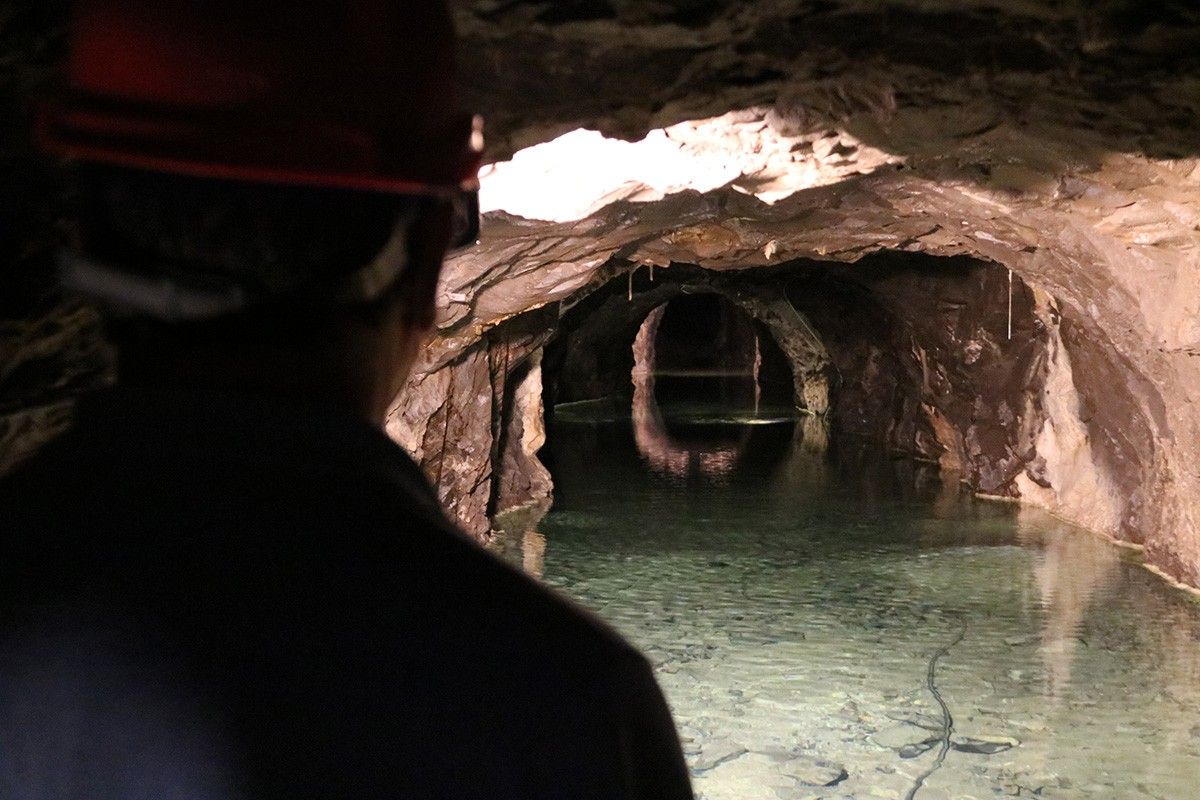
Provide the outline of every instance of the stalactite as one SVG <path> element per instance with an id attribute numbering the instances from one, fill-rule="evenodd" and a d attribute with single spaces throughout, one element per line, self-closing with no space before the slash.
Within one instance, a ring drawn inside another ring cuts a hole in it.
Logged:
<path id="1" fill-rule="evenodd" d="M 1008 269 L 1008 301 L 1007 318 L 1007 339 L 1011 342 L 1012 336 L 1013 297 L 1013 272 L 1011 268 Z"/>

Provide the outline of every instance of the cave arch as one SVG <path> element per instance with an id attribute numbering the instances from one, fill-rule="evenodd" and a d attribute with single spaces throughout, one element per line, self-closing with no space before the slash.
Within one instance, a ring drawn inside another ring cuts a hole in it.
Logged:
<path id="1" fill-rule="evenodd" d="M 651 310 L 639 328 L 632 347 L 635 364 L 631 374 L 632 387 L 631 412 L 634 441 L 640 455 L 653 471 L 680 479 L 696 474 L 717 485 L 725 484 L 744 451 L 748 438 L 744 433 L 735 441 L 720 441 L 697 444 L 678 441 L 671 433 L 662 413 L 656 389 L 657 372 L 656 340 L 669 303 L 664 303 Z"/>
<path id="2" fill-rule="evenodd" d="M 1180 466 L 1195 460 L 1200 424 L 1182 411 L 1192 406 L 1180 373 L 1188 354 L 1173 345 L 1188 329 L 1185 292 L 1159 292 L 1170 301 L 1153 305 L 1155 286 L 1138 284 L 1130 275 L 1157 275 L 1149 254 L 1111 233 L 1086 227 L 1101 207 L 1075 205 L 1074 194 L 1049 207 L 1040 197 L 907 170 L 883 170 L 796 192 L 770 205 L 731 188 L 672 194 L 650 203 L 613 202 L 583 221 L 548 223 L 491 213 L 482 246 L 447 263 L 438 329 L 405 390 L 410 402 L 390 415 L 388 429 L 432 474 L 439 463 L 441 410 L 467 418 L 480 401 L 455 388 L 489 382 L 472 376 L 489 364 L 488 354 L 516 320 L 544 313 L 549 321 L 538 341 L 524 335 L 516 349 L 528 359 L 583 305 L 596 301 L 601 287 L 633 283 L 635 304 L 647 291 L 651 269 L 662 279 L 682 266 L 711 275 L 759 275 L 789 263 L 840 263 L 853 272 L 882 251 L 980 259 L 997 266 L 1026 288 L 1046 334 L 1039 363 L 1046 369 L 1046 405 L 1036 413 L 1007 409 L 1027 430 L 1025 450 L 1006 454 L 993 478 L 1009 480 L 987 491 L 1039 505 L 1085 527 L 1145 547 L 1149 561 L 1171 574 L 1200 582 L 1200 546 L 1190 496 L 1200 496 L 1200 483 Z M 439 489 L 447 499 L 464 498 L 456 515 L 474 532 L 487 535 L 486 500 L 478 499 L 479 474 L 491 470 L 475 453 L 452 453 L 454 485 Z M 927 416 L 939 442 L 967 441 L 969 432 L 934 405 Z M 484 427 L 482 442 L 495 435 Z"/>
<path id="3" fill-rule="evenodd" d="M 627 280 L 613 279 L 584 298 L 562 318 L 554 341 L 547 348 L 547 372 L 553 374 L 547 387 L 548 404 L 586 400 L 630 391 L 629 377 L 634 367 L 633 345 L 639 329 L 652 311 L 683 295 L 714 295 L 724 298 L 762 326 L 785 356 L 792 374 L 794 404 L 799 409 L 812 415 L 824 415 L 829 409 L 831 387 L 836 384 L 837 374 L 821 337 L 802 313 L 797 311 L 775 275 L 754 275 L 738 273 L 718 273 L 679 263 L 655 276 L 653 270 L 633 269 L 623 275 Z"/>
<path id="4" fill-rule="evenodd" d="M 749 441 L 748 431 L 743 430 L 732 440 L 680 441 L 669 428 L 661 408 L 658 385 L 664 365 L 660 343 L 667 314 L 681 297 L 689 296 L 682 293 L 652 309 L 640 325 L 631 348 L 633 353 L 631 415 L 634 443 L 644 462 L 655 472 L 683 481 L 696 474 L 711 484 L 726 485 L 733 471 L 744 454 Z M 748 332 L 755 340 L 750 362 L 755 408 L 758 404 L 760 355 L 759 350 L 759 332 L 752 324 Z M 746 368 L 746 352 L 732 354 L 741 357 L 741 368 Z M 740 309 L 734 307 L 747 322 L 754 319 Z M 699 296 L 721 299 L 721 295 L 705 293 Z M 712 353 L 716 361 L 721 362 L 723 354 Z"/>

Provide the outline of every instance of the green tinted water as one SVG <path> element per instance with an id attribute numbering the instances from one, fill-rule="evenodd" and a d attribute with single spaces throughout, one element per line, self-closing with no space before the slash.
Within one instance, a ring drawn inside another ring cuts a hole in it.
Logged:
<path id="1" fill-rule="evenodd" d="M 497 547 L 610 622 L 646 652 L 674 711 L 699 797 L 716 800 L 764 798 L 970 798 L 1017 797 L 1194 800 L 1200 797 L 1200 605 L 1166 586 L 1098 538 L 1033 511 L 972 500 L 921 466 L 870 456 L 870 448 L 825 456 L 805 447 L 802 426 L 783 414 L 715 415 L 693 406 L 647 421 L 622 414 L 559 412 L 548 452 L 557 486 L 555 510 L 537 524 L 510 522 Z M 810 425 L 808 442 L 822 438 Z"/>

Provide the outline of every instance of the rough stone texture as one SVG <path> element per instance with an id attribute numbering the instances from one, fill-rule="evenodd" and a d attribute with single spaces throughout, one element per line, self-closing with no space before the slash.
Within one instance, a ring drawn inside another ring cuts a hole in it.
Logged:
<path id="1" fill-rule="evenodd" d="M 525 364 L 511 391 L 511 406 L 504 428 L 506 435 L 495 495 L 496 509 L 511 510 L 532 505 L 546 505 L 551 498 L 553 486 L 549 472 L 536 457 L 545 442 L 545 437 L 541 353 L 539 349 Z"/>
<path id="2" fill-rule="evenodd" d="M 412 395 L 421 399 L 403 409 L 403 413 L 389 418 L 387 430 L 421 462 L 447 510 L 470 532 L 483 537 L 489 528 L 488 516 L 492 482 L 492 400 L 486 348 L 476 347 L 436 374 L 418 376 Z"/>
<path id="3" fill-rule="evenodd" d="M 818 415 L 827 411 L 830 359 L 821 338 L 789 301 L 776 274 L 764 275 L 722 274 L 681 264 L 652 276 L 649 270 L 635 270 L 626 281 L 614 280 L 593 292 L 566 313 L 558 323 L 558 341 L 551 349 L 547 364 L 555 375 L 550 391 L 552 403 L 592 399 L 629 392 L 634 356 L 632 346 L 637 332 L 653 309 L 682 294 L 717 294 L 729 300 L 766 328 L 787 359 L 791 368 L 797 405 Z"/>
<path id="4" fill-rule="evenodd" d="M 1008 318 L 1009 274 L 1004 268 L 970 259 L 935 259 L 915 254 L 880 253 L 849 267 L 815 263 L 795 265 L 800 276 L 788 285 L 788 298 L 810 319 L 832 353 L 839 380 L 832 413 L 834 429 L 886 442 L 893 450 L 932 460 L 986 494 L 1015 495 L 1014 479 L 1027 472 L 1042 481 L 1035 442 L 1042 425 L 1050 326 L 1035 310 L 1035 294 L 1014 275 L 1011 283 L 1012 317 Z"/>
<path id="5" fill-rule="evenodd" d="M 440 303 L 441 325 L 406 393 L 412 405 L 391 415 L 389 428 L 442 483 L 441 491 L 472 529 L 481 532 L 497 486 L 490 465 L 499 435 L 492 370 L 497 331 L 534 313 L 555 319 L 614 278 L 685 263 L 716 272 L 754 270 L 802 260 L 855 263 L 879 249 L 973 257 L 1011 268 L 1028 288 L 1043 326 L 1047 393 L 1041 417 L 1008 409 L 1035 427 L 1036 454 L 1007 490 L 1118 538 L 1145 543 L 1147 560 L 1175 578 L 1200 586 L 1200 167 L 1196 137 L 1200 104 L 1200 8 L 1173 0 L 719 0 L 679 3 L 621 0 L 569 3 L 476 0 L 458 5 L 469 94 L 489 120 L 491 159 L 500 163 L 519 150 L 585 126 L 628 144 L 577 134 L 553 152 L 576 154 L 554 165 L 530 152 L 484 176 L 489 214 L 482 247 L 449 263 Z M 58 371 L 102 374 L 98 361 L 66 366 L 51 359 L 38 382 L 0 385 L 8 409 L 58 402 Z M 8 88 L 11 131 L 26 128 L 25 97 L 41 80 L 43 46 L 21 40 L 16 49 L 39 54 Z M 938 441 L 970 438 L 961 418 L 931 416 Z M 31 209 L 30 239 L 39 239 L 52 215 L 21 200 Z M 6 164 L 23 163 L 28 147 L 7 146 Z M 42 299 L 8 317 L 41 316 Z M 4 265 L 48 262 L 23 251 Z M 549 207 L 544 221 L 520 218 Z M 504 383 L 499 405 L 515 395 Z"/>
<path id="6" fill-rule="evenodd" d="M 552 327 L 544 313 L 532 312 L 495 328 L 436 370 L 416 370 L 400 402 L 390 410 L 384 425 L 389 435 L 408 450 L 421 465 L 448 511 L 470 532 L 482 540 L 488 538 L 491 517 L 499 511 L 546 500 L 551 489 L 545 468 L 533 456 L 545 435 L 541 428 L 540 349 Z"/>
<path id="7" fill-rule="evenodd" d="M 448 265 L 439 336 L 431 342 L 414 387 L 462 355 L 490 328 L 537 307 L 564 313 L 582 296 L 642 265 L 668 271 L 683 263 L 714 271 L 745 270 L 804 260 L 854 263 L 880 249 L 977 258 L 1012 269 L 1035 300 L 1048 392 L 1041 415 L 995 401 L 984 415 L 1008 415 L 1032 427 L 1037 452 L 1006 486 L 1013 463 L 976 466 L 978 485 L 1024 497 L 1117 538 L 1144 543 L 1148 560 L 1175 577 L 1200 585 L 1200 421 L 1195 404 L 1200 394 L 1200 169 L 1194 137 L 1200 106 L 1200 11 L 1178 3 L 981 3 L 715 2 L 688 13 L 670 5 L 613 1 L 599 18 L 579 19 L 549 3 L 481 2 L 460 6 L 466 61 L 480 107 L 490 118 L 495 159 L 582 126 L 634 141 L 670 174 L 640 175 L 614 166 L 611 184 L 531 158 L 497 166 L 484 244 Z M 962 438 L 963 458 L 970 462 L 972 427 L 956 416 L 932 417 L 938 441 Z M 578 135 L 564 144 L 583 163 L 601 153 Z M 558 201 L 564 210 L 541 222 L 502 212 L 528 213 Z M 630 163 L 644 163 L 636 150 L 620 150 Z M 684 161 L 667 171 L 672 150 Z M 978 443 L 992 435 L 975 424 Z"/>

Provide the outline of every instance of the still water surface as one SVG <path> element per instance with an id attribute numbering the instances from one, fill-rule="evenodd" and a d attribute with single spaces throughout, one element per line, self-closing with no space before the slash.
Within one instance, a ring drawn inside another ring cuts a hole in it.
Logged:
<path id="1" fill-rule="evenodd" d="M 556 483 L 555 508 L 540 522 L 510 520 L 497 548 L 608 621 L 646 652 L 675 714 L 698 796 L 708 800 L 914 798 L 925 800 L 1008 797 L 1194 800 L 1200 797 L 1200 604 L 1169 588 L 1106 542 L 1038 512 L 971 499 L 921 465 L 881 457 L 869 447 L 843 445 L 825 455 L 806 445 L 803 422 L 762 411 L 741 413 L 683 405 L 631 416 L 600 405 L 558 410 L 547 451 Z M 809 424 L 807 443 L 821 445 L 821 430 Z"/>

